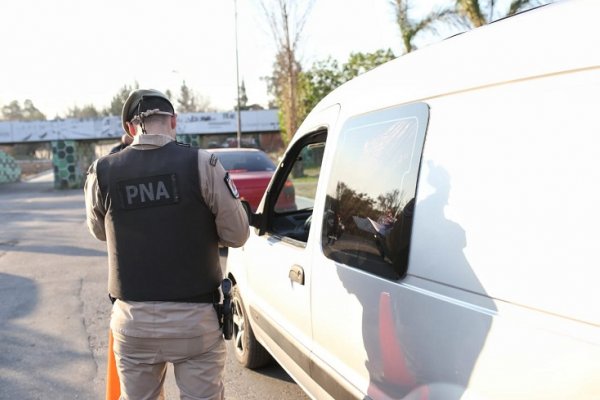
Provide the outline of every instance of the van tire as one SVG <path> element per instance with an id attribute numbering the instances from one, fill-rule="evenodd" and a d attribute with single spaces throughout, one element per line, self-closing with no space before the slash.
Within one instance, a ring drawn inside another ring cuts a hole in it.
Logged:
<path id="1" fill-rule="evenodd" d="M 234 286 L 233 291 L 233 336 L 231 342 L 236 358 L 241 365 L 250 369 L 256 369 L 264 366 L 270 363 L 272 359 L 270 355 L 262 345 L 256 340 L 239 291 L 238 286 Z"/>

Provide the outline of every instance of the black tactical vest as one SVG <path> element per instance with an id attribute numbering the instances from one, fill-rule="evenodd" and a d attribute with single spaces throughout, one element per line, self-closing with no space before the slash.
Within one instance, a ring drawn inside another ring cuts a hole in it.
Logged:
<path id="1" fill-rule="evenodd" d="M 97 165 L 97 177 L 106 212 L 105 221 L 109 263 L 109 292 L 111 296 L 122 300 L 141 301 L 176 301 L 209 302 L 210 297 L 221 282 L 222 276 L 219 262 L 218 241 L 214 217 L 201 196 L 198 166 L 198 150 L 172 142 L 160 148 L 149 150 L 137 150 L 132 148 L 101 158 Z"/>

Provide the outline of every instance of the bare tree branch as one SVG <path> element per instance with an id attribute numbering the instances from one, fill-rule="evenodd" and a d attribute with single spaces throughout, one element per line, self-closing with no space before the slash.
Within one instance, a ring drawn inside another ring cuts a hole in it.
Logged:
<path id="1" fill-rule="evenodd" d="M 277 47 L 273 75 L 270 81 L 271 88 L 276 97 L 285 126 L 283 128 L 285 135 L 283 140 L 288 141 L 295 132 L 300 123 L 299 119 L 303 112 L 300 108 L 302 94 L 299 82 L 300 81 L 301 67 L 298 61 L 298 47 L 306 21 L 314 0 L 306 2 L 302 13 L 298 12 L 295 0 L 272 0 L 269 7 L 265 0 L 260 0 L 263 11 L 271 29 Z"/>

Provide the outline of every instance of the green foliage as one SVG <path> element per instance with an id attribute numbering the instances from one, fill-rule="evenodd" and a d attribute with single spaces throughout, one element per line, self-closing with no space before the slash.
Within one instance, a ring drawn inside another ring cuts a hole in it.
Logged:
<path id="1" fill-rule="evenodd" d="M 316 62 L 313 67 L 301 75 L 301 83 L 305 93 L 304 106 L 305 110 L 311 110 L 323 98 L 334 89 L 340 85 L 345 81 L 342 70 L 337 61 L 330 57 L 325 60 Z"/>
<path id="2" fill-rule="evenodd" d="M 189 87 L 187 85 L 185 81 L 183 81 L 180 90 L 179 97 L 177 98 L 177 102 L 178 106 L 176 111 L 184 113 L 189 112 L 202 112 L 211 111 L 210 101 L 204 98 L 199 96 Z"/>
<path id="3" fill-rule="evenodd" d="M 548 0 L 511 0 L 507 10 L 500 12 L 495 8 L 496 0 L 455 0 L 455 12 L 461 19 L 464 25 L 471 27 L 478 27 L 486 24 L 494 20 L 513 15 L 524 10 L 544 3 L 548 3 Z"/>
<path id="4" fill-rule="evenodd" d="M 330 57 L 325 60 L 316 62 L 311 69 L 301 74 L 301 85 L 304 96 L 304 111 L 309 112 L 322 99 L 333 90 L 345 82 L 382 64 L 395 58 L 395 56 L 391 49 L 381 49 L 371 53 L 351 53 L 347 62 L 340 66 L 338 62 Z"/>
<path id="5" fill-rule="evenodd" d="M 46 116 L 39 110 L 36 108 L 31 100 L 28 99 L 24 101 L 23 114 L 23 119 L 28 121 L 41 120 L 46 120 Z"/>
<path id="6" fill-rule="evenodd" d="M 16 100 L 15 100 L 9 103 L 9 104 L 2 107 L 2 115 L 3 119 L 8 120 L 21 120 L 22 116 L 22 110 L 20 105 L 18 101 Z"/>
<path id="7" fill-rule="evenodd" d="M 28 99 L 24 101 L 22 108 L 17 100 L 14 100 L 7 105 L 2 107 L 2 113 L 3 119 L 7 120 L 18 121 L 25 121 L 46 120 L 46 116 L 42 112 L 36 108 L 31 100 Z"/>
<path id="8" fill-rule="evenodd" d="M 97 110 L 93 104 L 89 104 L 80 108 L 76 105 L 71 108 L 66 112 L 65 117 L 68 118 L 80 118 L 84 119 L 91 118 L 97 118 L 101 116 L 101 112 Z"/>
<path id="9" fill-rule="evenodd" d="M 301 64 L 295 59 L 295 54 L 291 51 L 283 49 L 277 53 L 276 60 L 273 65 L 273 72 L 271 77 L 266 78 L 268 91 L 274 97 L 276 106 L 279 110 L 281 136 L 284 144 L 288 144 L 292 136 L 296 131 L 306 113 L 304 103 L 305 93 L 303 83 L 303 74 Z"/>
<path id="10" fill-rule="evenodd" d="M 400 31 L 404 52 L 408 53 L 416 49 L 413 43 L 419 33 L 427 31 L 435 31 L 435 24 L 443 21 L 448 22 L 456 20 L 456 11 L 450 8 L 444 9 L 434 9 L 422 19 L 416 20 L 410 17 L 410 6 L 411 0 L 389 0 L 395 11 L 396 22 Z"/>
<path id="11" fill-rule="evenodd" d="M 196 104 L 196 99 L 191 89 L 186 85 L 185 81 L 183 81 L 180 89 L 180 93 L 178 99 L 177 98 L 178 108 L 179 112 L 196 112 L 197 107 Z"/>
<path id="12" fill-rule="evenodd" d="M 122 112 L 123 105 L 124 105 L 131 91 L 139 89 L 139 85 L 136 81 L 132 86 L 124 85 L 113 97 L 111 101 L 110 106 L 103 111 L 103 114 L 107 116 L 120 116 Z"/>
<path id="13" fill-rule="evenodd" d="M 471 27 L 478 27 L 486 24 L 494 20 L 515 14 L 515 13 L 540 4 L 549 2 L 549 0 L 511 0 L 507 10 L 500 12 L 496 7 L 497 0 L 455 0 L 452 7 L 441 9 L 434 9 L 424 17 L 418 20 L 413 19 L 410 15 L 411 3 L 417 0 L 388 0 L 394 9 L 396 20 L 402 40 L 402 44 L 406 53 L 410 52 L 416 49 L 414 42 L 415 38 L 422 32 L 428 31 L 436 33 L 436 27 L 441 23 Z"/>
<path id="14" fill-rule="evenodd" d="M 342 74 L 344 81 L 349 80 L 378 66 L 395 58 L 395 56 L 391 49 L 384 50 L 383 48 L 372 53 L 351 53 L 347 62 L 342 66 Z"/>

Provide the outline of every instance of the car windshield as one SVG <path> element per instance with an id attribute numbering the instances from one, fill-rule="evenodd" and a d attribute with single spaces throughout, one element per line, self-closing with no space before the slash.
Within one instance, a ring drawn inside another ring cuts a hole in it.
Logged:
<path id="1" fill-rule="evenodd" d="M 264 152 L 252 151 L 250 152 L 219 152 L 217 155 L 224 168 L 229 171 L 275 171 L 275 165 Z"/>

